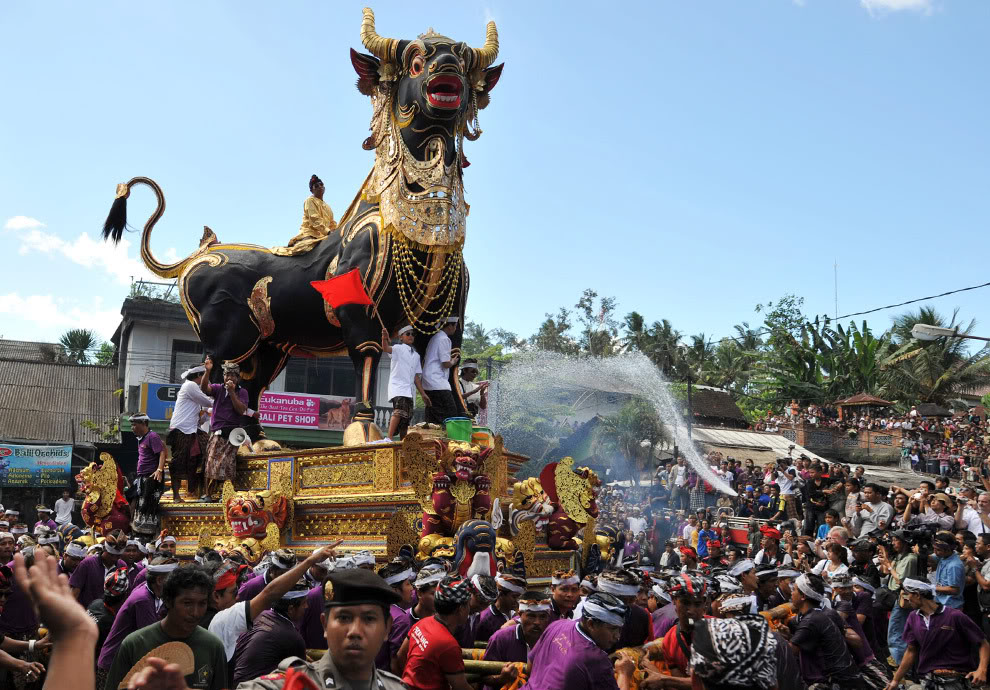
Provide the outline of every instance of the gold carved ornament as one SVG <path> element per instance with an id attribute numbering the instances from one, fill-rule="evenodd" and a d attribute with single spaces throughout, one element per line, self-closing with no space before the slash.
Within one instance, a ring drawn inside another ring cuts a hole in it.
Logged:
<path id="1" fill-rule="evenodd" d="M 117 486 L 117 466 L 114 459 L 109 453 L 103 452 L 99 455 L 103 466 L 98 467 L 93 462 L 82 474 L 84 480 L 88 486 L 87 499 L 91 505 L 95 504 L 96 510 L 94 514 L 99 521 L 108 516 L 112 510 L 116 496 Z"/>
<path id="2" fill-rule="evenodd" d="M 436 454 L 424 448 L 424 441 L 422 435 L 414 431 L 405 436 L 402 442 L 402 460 L 406 475 L 410 480 L 416 499 L 424 512 L 433 512 L 432 496 L 433 484 L 432 475 L 438 470 Z"/>
<path id="3" fill-rule="evenodd" d="M 591 494 L 591 480 L 576 473 L 573 469 L 574 461 L 572 457 L 566 457 L 559 461 L 555 469 L 555 482 L 559 503 L 571 520 L 579 524 L 585 524 L 593 518 L 586 510 L 590 508 Z"/>
<path id="4" fill-rule="evenodd" d="M 264 338 L 271 336 L 275 329 L 275 324 L 270 310 L 271 302 L 268 292 L 268 286 L 273 281 L 273 276 L 266 276 L 257 281 L 248 298 L 247 303 L 252 313 L 260 334 Z"/>

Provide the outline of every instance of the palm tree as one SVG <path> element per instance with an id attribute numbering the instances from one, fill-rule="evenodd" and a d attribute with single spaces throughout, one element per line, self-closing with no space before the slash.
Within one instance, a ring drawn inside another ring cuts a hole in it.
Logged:
<path id="1" fill-rule="evenodd" d="M 914 312 L 907 312 L 895 317 L 892 332 L 897 349 L 881 362 L 881 367 L 889 378 L 890 396 L 906 402 L 931 402 L 944 405 L 961 392 L 965 392 L 985 383 L 990 375 L 990 344 L 970 355 L 967 342 L 960 338 L 938 338 L 932 341 L 916 341 L 909 334 L 915 322 L 955 330 L 962 335 L 969 335 L 977 325 L 974 319 L 964 326 L 957 321 L 958 309 L 954 310 L 949 322 L 933 308 L 925 306 Z"/>
<path id="2" fill-rule="evenodd" d="M 595 444 L 598 448 L 616 452 L 633 466 L 640 470 L 644 469 L 656 446 L 667 443 L 669 437 L 663 424 L 652 407 L 642 399 L 634 398 L 625 403 L 616 414 L 602 418 L 596 432 Z"/>
<path id="3" fill-rule="evenodd" d="M 62 335 L 59 342 L 66 352 L 70 362 L 77 364 L 87 364 L 89 361 L 88 351 L 94 348 L 97 343 L 97 338 L 93 331 L 86 329 L 71 329 Z"/>

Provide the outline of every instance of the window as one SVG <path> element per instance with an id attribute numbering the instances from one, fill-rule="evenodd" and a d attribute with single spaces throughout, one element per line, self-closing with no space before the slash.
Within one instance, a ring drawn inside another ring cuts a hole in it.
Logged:
<path id="1" fill-rule="evenodd" d="M 192 367 L 202 364 L 204 358 L 203 351 L 203 347 L 200 342 L 179 340 L 173 340 L 172 345 L 171 365 L 169 382 L 177 382 L 182 372 Z"/>
<path id="2" fill-rule="evenodd" d="M 350 359 L 346 357 L 324 358 L 311 358 L 291 357 L 286 368 L 285 387 L 286 392 L 304 393 L 353 397 L 356 393 L 357 377 Z"/>

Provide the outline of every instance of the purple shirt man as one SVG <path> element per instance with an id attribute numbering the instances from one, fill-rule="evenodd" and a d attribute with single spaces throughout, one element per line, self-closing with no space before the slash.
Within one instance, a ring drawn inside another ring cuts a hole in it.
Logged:
<path id="1" fill-rule="evenodd" d="M 54 520 L 50 519 L 46 520 L 40 520 L 36 522 L 33 528 L 33 531 L 37 529 L 40 526 L 44 526 L 49 528 L 54 531 L 58 527 Z"/>
<path id="2" fill-rule="evenodd" d="M 145 583 L 130 595 L 119 609 L 98 658 L 98 668 L 109 670 L 120 646 L 126 636 L 135 631 L 157 622 L 164 617 L 165 608 Z"/>
<path id="3" fill-rule="evenodd" d="M 549 625 L 531 652 L 532 672 L 527 683 L 522 687 L 527 690 L 617 690 L 618 686 L 614 676 L 613 667 L 606 652 L 596 645 L 592 639 L 579 629 L 579 620 L 560 619 Z M 564 658 L 568 659 L 566 663 L 560 662 Z"/>
<path id="4" fill-rule="evenodd" d="M 262 592 L 268 583 L 266 578 L 267 572 L 263 574 L 257 574 L 242 584 L 238 591 L 237 597 L 237 601 L 249 601 Z"/>
<path id="5" fill-rule="evenodd" d="M 475 639 L 476 642 L 484 642 L 489 640 L 496 631 L 497 631 L 508 621 L 509 617 L 496 608 L 494 603 L 481 612 Z"/>
<path id="6" fill-rule="evenodd" d="M 210 428 L 212 432 L 227 428 L 239 427 L 243 424 L 244 416 L 236 412 L 224 384 L 209 384 L 209 395 L 214 398 L 214 402 Z M 238 387 L 235 393 L 246 408 L 249 402 L 249 396 L 247 390 L 242 387 Z"/>
<path id="7" fill-rule="evenodd" d="M 678 618 L 674 604 L 671 603 L 659 608 L 652 613 L 653 629 L 654 638 L 657 639 L 664 637 L 669 630 L 677 624 Z"/>
<path id="8" fill-rule="evenodd" d="M 123 560 L 118 559 L 111 568 L 105 568 L 100 554 L 88 556 L 77 566 L 69 580 L 69 586 L 79 590 L 78 602 L 86 609 L 93 600 L 102 598 L 104 589 L 104 581 L 109 572 L 117 568 L 127 566 Z"/>
<path id="9" fill-rule="evenodd" d="M 395 604 L 391 604 L 390 609 L 392 620 L 392 627 L 388 637 L 381 647 L 375 661 L 375 665 L 379 669 L 391 672 L 391 659 L 396 656 L 414 621 L 409 612 Z"/>
<path id="10" fill-rule="evenodd" d="M 327 643 L 320 617 L 324 609 L 324 590 L 322 584 L 311 588 L 307 595 L 307 607 L 300 621 L 296 624 L 296 628 L 303 638 L 306 644 L 306 649 L 327 649 Z"/>
<path id="11" fill-rule="evenodd" d="M 138 459 L 136 471 L 137 476 L 142 477 L 146 477 L 152 474 L 158 469 L 160 454 L 164 449 L 164 444 L 158 434 L 154 431 L 150 431 L 138 441 Z"/>
<path id="12" fill-rule="evenodd" d="M 3 611 L 0 617 L 0 633 L 7 635 L 22 635 L 28 633 L 35 633 L 38 628 L 39 622 L 34 613 L 33 605 L 15 580 L 11 580 L 11 587 L 9 596 L 3 607 Z M 14 564 L 12 560 L 7 566 L 13 568 Z"/>
<path id="13" fill-rule="evenodd" d="M 528 661 L 529 648 L 522 634 L 522 625 L 518 624 L 514 626 L 496 630 L 489 639 L 484 656 L 484 660 L 508 662 L 524 662 Z M 484 690 L 500 690 L 486 685 Z"/>
<path id="14" fill-rule="evenodd" d="M 962 611 L 940 604 L 931 617 L 927 626 L 918 611 L 911 611 L 906 620 L 903 636 L 905 644 L 918 648 L 917 672 L 921 676 L 938 669 L 950 669 L 965 673 L 974 669 L 971 658 L 973 650 L 978 649 L 985 638 L 979 627 Z"/>

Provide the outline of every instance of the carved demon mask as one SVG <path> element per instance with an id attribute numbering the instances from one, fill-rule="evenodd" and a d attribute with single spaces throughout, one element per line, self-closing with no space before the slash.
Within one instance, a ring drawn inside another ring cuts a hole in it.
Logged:
<path id="1" fill-rule="evenodd" d="M 453 472 L 458 481 L 469 481 L 481 473 L 482 464 L 492 450 L 490 447 L 483 448 L 466 442 L 439 440 L 438 454 L 441 458 L 441 467 L 444 472 Z"/>
<path id="2" fill-rule="evenodd" d="M 237 492 L 225 502 L 226 516 L 230 524 L 232 534 L 239 539 L 253 538 L 264 539 L 269 523 L 273 523 L 281 529 L 285 525 L 288 515 L 288 506 L 285 497 L 272 495 L 268 490 L 256 493 L 246 492 Z"/>

